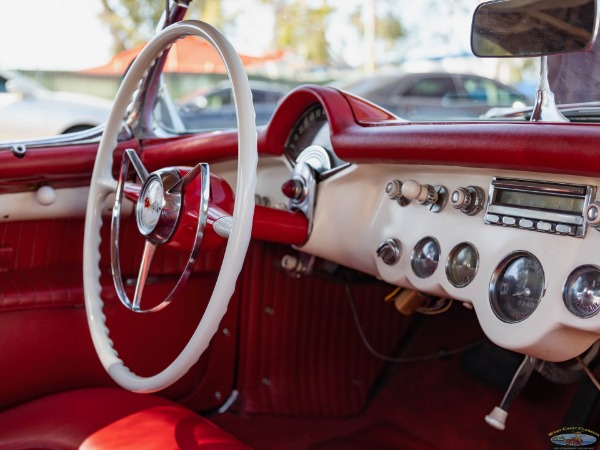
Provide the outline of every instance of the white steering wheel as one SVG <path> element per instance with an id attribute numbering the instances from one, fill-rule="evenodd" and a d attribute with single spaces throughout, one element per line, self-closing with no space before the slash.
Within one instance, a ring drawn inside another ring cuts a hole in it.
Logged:
<path id="1" fill-rule="evenodd" d="M 155 392 L 169 386 L 183 376 L 198 359 L 207 347 L 227 309 L 229 300 L 234 291 L 237 278 L 241 270 L 250 239 L 254 207 L 254 197 L 256 182 L 257 150 L 257 138 L 252 97 L 246 73 L 237 53 L 224 36 L 210 25 L 197 21 L 184 21 L 169 26 L 154 37 L 136 59 L 125 76 L 119 89 L 98 150 L 92 177 L 86 213 L 84 241 L 83 272 L 86 314 L 94 346 L 105 369 L 116 383 L 129 390 L 141 393 Z M 185 347 L 175 360 L 161 372 L 149 377 L 141 377 L 130 371 L 118 356 L 109 335 L 100 295 L 101 291 L 99 261 L 100 230 L 102 223 L 101 212 L 107 196 L 117 190 L 117 182 L 112 175 L 113 155 L 127 109 L 145 72 L 156 59 L 177 40 L 187 36 L 198 36 L 204 38 L 216 48 L 225 64 L 233 89 L 238 121 L 238 169 L 232 227 L 226 247 L 223 263 L 207 308 L 194 333 Z"/>

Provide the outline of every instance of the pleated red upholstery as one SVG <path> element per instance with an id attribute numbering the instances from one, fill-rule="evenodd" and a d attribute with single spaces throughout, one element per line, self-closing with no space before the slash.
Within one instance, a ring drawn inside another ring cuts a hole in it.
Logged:
<path id="1" fill-rule="evenodd" d="M 365 406 L 369 392 L 384 363 L 370 354 L 363 345 L 353 319 L 343 283 L 312 276 L 294 280 L 276 267 L 288 248 L 257 243 L 251 247 L 242 282 L 244 299 L 241 303 L 242 315 L 240 323 L 240 348 L 239 389 L 243 396 L 241 407 L 245 413 L 339 416 L 354 414 Z M 395 310 L 393 304 L 385 303 L 383 297 L 391 291 L 390 287 L 372 280 L 363 283 L 359 280 L 350 281 L 362 325 L 373 346 L 380 352 L 386 354 L 392 353 L 405 332 L 410 321 Z"/>

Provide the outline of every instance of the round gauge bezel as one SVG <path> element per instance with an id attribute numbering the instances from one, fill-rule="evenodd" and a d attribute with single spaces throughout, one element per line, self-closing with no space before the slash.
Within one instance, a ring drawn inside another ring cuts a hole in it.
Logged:
<path id="1" fill-rule="evenodd" d="M 505 256 L 496 267 L 492 275 L 489 286 L 489 299 L 492 310 L 498 319 L 506 323 L 513 324 L 522 322 L 528 319 L 536 311 L 545 295 L 546 291 L 546 278 L 543 266 L 541 262 L 536 256 L 529 252 L 525 251 L 515 251 Z M 538 265 L 541 271 L 542 287 L 540 296 L 534 308 L 525 316 L 518 320 L 508 317 L 500 308 L 496 296 L 496 287 L 500 278 L 509 268 L 513 262 L 521 257 L 532 258 Z"/>
<path id="2" fill-rule="evenodd" d="M 579 318 L 586 319 L 592 318 L 597 315 L 600 311 L 600 304 L 598 307 L 593 313 L 589 314 L 583 315 L 579 313 L 570 307 L 567 301 L 567 291 L 574 281 L 579 274 L 579 272 L 589 269 L 595 270 L 600 274 L 600 267 L 596 265 L 592 264 L 586 264 L 578 267 L 571 272 L 563 285 L 562 296 L 564 305 L 570 313 Z"/>
<path id="3" fill-rule="evenodd" d="M 448 256 L 446 260 L 446 267 L 445 265 L 446 276 L 448 280 L 454 287 L 459 288 L 463 288 L 469 285 L 474 279 L 478 272 L 480 260 L 479 259 L 479 253 L 476 247 L 472 243 L 468 242 L 461 242 L 453 247 Z M 476 263 L 472 278 L 465 283 L 460 283 L 453 279 L 450 272 L 455 262 L 455 259 L 459 252 L 466 247 L 470 247 L 475 253 L 476 259 Z"/>
<path id="4" fill-rule="evenodd" d="M 431 277 L 438 270 L 441 253 L 441 247 L 438 240 L 431 236 L 426 236 L 418 241 L 413 248 L 411 255 L 411 267 L 413 272 L 418 278 L 423 279 L 427 279 Z M 417 252 L 422 252 L 424 245 L 428 242 L 432 242 L 436 245 L 438 253 L 435 269 L 429 274 L 424 276 L 415 268 L 416 264 L 416 260 Z"/>

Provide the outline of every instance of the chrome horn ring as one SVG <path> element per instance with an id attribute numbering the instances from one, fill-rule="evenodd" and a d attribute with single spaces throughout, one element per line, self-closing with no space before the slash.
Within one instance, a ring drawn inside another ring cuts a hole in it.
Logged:
<path id="1" fill-rule="evenodd" d="M 200 163 L 183 177 L 173 168 L 162 169 L 149 174 L 134 150 L 127 149 L 123 156 L 116 192 L 111 221 L 111 271 L 117 295 L 124 306 L 134 312 L 141 313 L 157 312 L 167 306 L 174 299 L 184 286 L 191 273 L 203 239 L 207 221 L 210 191 L 210 173 L 208 164 Z M 179 223 L 183 202 L 183 191 L 199 174 L 200 178 L 200 200 L 195 238 L 186 265 L 173 289 L 158 305 L 148 309 L 142 309 L 141 302 L 152 260 L 158 246 L 168 243 Z M 127 295 L 123 282 L 119 254 L 120 218 L 125 184 L 130 164 L 131 163 L 143 184 L 135 208 L 136 221 L 139 233 L 145 238 L 143 255 L 132 301 Z"/>

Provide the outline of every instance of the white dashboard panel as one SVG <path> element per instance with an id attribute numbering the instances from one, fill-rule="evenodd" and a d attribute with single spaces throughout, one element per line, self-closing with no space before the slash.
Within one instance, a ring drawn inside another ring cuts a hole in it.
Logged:
<path id="1" fill-rule="evenodd" d="M 581 238 L 485 224 L 483 211 L 471 217 L 447 204 L 441 212 L 435 214 L 415 201 L 403 207 L 385 194 L 386 184 L 393 179 L 404 181 L 412 179 L 424 184 L 445 186 L 450 192 L 459 187 L 480 186 L 487 195 L 493 177 L 503 177 L 598 186 L 599 179 L 508 171 L 497 171 L 456 167 L 382 165 L 354 165 L 319 184 L 313 231 L 304 251 L 374 275 L 391 284 L 413 289 L 433 295 L 450 297 L 473 305 L 483 328 L 489 338 L 501 346 L 548 360 L 565 360 L 581 353 L 600 337 L 600 315 L 587 318 L 576 317 L 566 309 L 562 299 L 563 286 L 572 270 L 584 264 L 600 264 L 600 232 L 588 227 L 585 237 Z M 490 280 L 500 261 L 514 251 L 526 251 L 538 258 L 542 265 L 545 277 L 545 290 L 539 305 L 527 319 L 517 323 L 506 323 L 498 318 L 490 306 Z M 456 287 L 448 280 L 445 269 L 446 260 L 454 247 L 465 242 L 472 244 L 479 252 L 479 268 L 471 284 L 461 288 Z M 411 255 L 418 241 L 427 236 L 435 238 L 440 244 L 439 268 L 428 278 L 418 278 L 411 266 Z M 403 245 L 400 260 L 392 266 L 386 265 L 376 254 L 377 247 L 391 237 Z"/>

